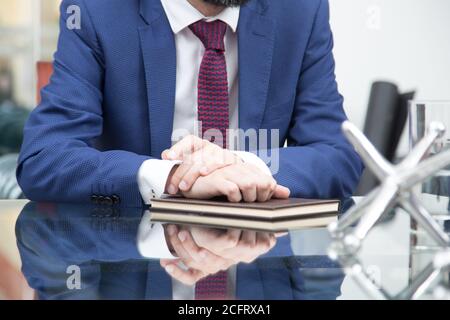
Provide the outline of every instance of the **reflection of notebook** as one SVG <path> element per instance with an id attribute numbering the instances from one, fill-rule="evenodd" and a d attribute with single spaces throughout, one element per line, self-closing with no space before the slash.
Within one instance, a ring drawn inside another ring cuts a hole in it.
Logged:
<path id="1" fill-rule="evenodd" d="M 223 199 L 207 200 L 198 200 L 172 197 L 164 199 L 157 199 L 152 201 L 152 221 L 182 224 L 194 224 L 218 227 L 251 229 L 275 232 L 297 229 L 323 227 L 336 220 L 339 209 L 339 200 L 318 200 L 293 198 L 283 200 L 275 199 L 262 203 L 230 203 Z"/>

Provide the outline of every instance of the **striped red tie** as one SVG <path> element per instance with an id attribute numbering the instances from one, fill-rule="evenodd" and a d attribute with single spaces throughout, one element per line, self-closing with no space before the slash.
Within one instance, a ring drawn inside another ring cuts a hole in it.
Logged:
<path id="1" fill-rule="evenodd" d="M 216 274 L 209 276 L 204 279 L 197 282 L 195 289 L 195 300 L 224 300 L 228 299 L 228 275 L 226 271 L 221 271 Z"/>
<path id="2" fill-rule="evenodd" d="M 228 84 L 226 62 L 224 52 L 225 52 L 224 37 L 228 26 L 223 22 L 218 20 L 211 22 L 201 20 L 189 26 L 192 31 L 201 41 L 206 49 L 200 67 L 198 83 L 198 119 L 202 125 L 202 138 L 210 141 L 224 148 L 227 148 L 227 133 L 226 131 L 229 127 L 229 105 Z"/>
<path id="3" fill-rule="evenodd" d="M 192 31 L 201 41 L 206 49 L 200 67 L 198 85 L 198 119 L 202 125 L 202 138 L 211 141 L 223 148 L 227 147 L 227 130 L 229 127 L 229 103 L 227 71 L 226 67 L 224 38 L 227 28 L 225 23 L 218 20 L 211 22 L 201 20 L 189 26 Z M 220 272 L 202 280 L 197 283 L 195 291 L 195 298 L 198 300 L 227 299 L 227 272 Z"/>

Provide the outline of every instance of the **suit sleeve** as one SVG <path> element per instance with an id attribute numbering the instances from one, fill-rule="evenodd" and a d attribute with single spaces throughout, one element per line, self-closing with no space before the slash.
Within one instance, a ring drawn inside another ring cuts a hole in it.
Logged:
<path id="1" fill-rule="evenodd" d="M 361 161 L 354 149 L 346 140 L 341 130 L 341 123 L 347 119 L 343 107 L 343 99 L 338 90 L 335 75 L 335 65 L 332 52 L 333 46 L 333 38 L 329 23 L 329 9 L 328 0 L 322 0 L 319 5 L 299 76 L 295 106 L 288 134 L 288 147 L 279 150 L 279 170 L 273 175 L 279 183 L 291 189 L 291 196 L 316 198 L 345 197 L 352 195 L 357 184 L 363 168 Z"/>
<path id="2" fill-rule="evenodd" d="M 88 11 L 83 0 L 63 1 L 61 8 L 60 33 L 57 51 L 54 58 L 54 71 L 49 85 L 41 91 L 42 101 L 29 117 L 24 130 L 24 139 L 19 160 L 17 172 L 18 181 L 28 199 L 39 201 L 80 202 L 88 202 L 93 194 L 104 195 L 118 195 L 122 203 L 130 206 L 142 206 L 142 201 L 137 182 L 137 172 L 142 164 L 148 157 L 124 151 L 113 151 L 101 152 L 93 147 L 92 141 L 101 135 L 103 126 L 102 93 L 104 74 L 104 56 Z M 78 7 L 81 20 L 80 28 L 68 28 L 67 21 L 72 18 Z"/>

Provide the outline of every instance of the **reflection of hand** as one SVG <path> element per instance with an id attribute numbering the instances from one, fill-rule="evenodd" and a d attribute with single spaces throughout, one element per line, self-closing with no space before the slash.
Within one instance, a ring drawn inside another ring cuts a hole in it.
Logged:
<path id="1" fill-rule="evenodd" d="M 253 202 L 258 201 L 263 202 L 269 200 L 273 197 L 278 198 L 289 198 L 290 190 L 277 184 L 273 177 L 262 173 L 260 169 L 253 165 L 242 163 L 228 166 L 217 170 L 207 176 L 198 178 L 189 191 L 181 193 L 187 198 L 208 199 L 217 196 L 226 196 L 230 202 L 238 202 L 242 200 L 249 202 Z"/>
<path id="2" fill-rule="evenodd" d="M 171 276 L 181 282 L 188 285 L 192 285 L 207 276 L 215 274 L 220 271 L 226 270 L 235 263 L 231 260 L 227 259 L 214 254 L 208 250 L 199 247 L 194 241 L 191 235 L 188 231 L 184 230 L 180 232 L 176 226 L 171 225 L 166 228 L 166 238 L 170 248 L 179 258 L 175 260 L 162 259 L 160 263 Z M 182 262 L 186 268 L 182 268 L 178 263 Z"/>
<path id="3" fill-rule="evenodd" d="M 208 175 L 216 170 L 232 164 L 242 163 L 242 161 L 238 156 L 226 149 L 223 149 L 216 145 L 206 140 L 191 135 L 186 137 L 169 149 L 162 152 L 162 160 L 179 160 L 183 161 L 171 177 L 168 186 L 169 193 L 176 194 L 180 188 L 181 191 L 188 191 L 199 177 Z"/>
<path id="4" fill-rule="evenodd" d="M 224 258 L 232 261 L 236 264 L 241 262 L 250 263 L 260 256 L 266 253 L 276 245 L 276 237 L 274 234 L 262 232 L 235 230 L 237 229 L 222 230 L 206 228 L 192 227 L 189 229 L 195 242 L 198 246 L 208 250 L 211 252 Z"/>
<path id="5" fill-rule="evenodd" d="M 268 252 L 276 243 L 276 237 L 272 234 L 251 231 L 229 230 L 228 231 L 206 228 L 194 227 L 179 229 L 174 226 L 167 226 L 167 241 L 172 250 L 178 255 L 179 259 L 175 260 L 161 260 L 161 264 L 172 277 L 188 285 L 192 285 L 207 276 L 217 273 L 241 262 L 250 263 L 260 256 Z M 186 269 L 179 266 L 180 260 L 188 268 Z"/>

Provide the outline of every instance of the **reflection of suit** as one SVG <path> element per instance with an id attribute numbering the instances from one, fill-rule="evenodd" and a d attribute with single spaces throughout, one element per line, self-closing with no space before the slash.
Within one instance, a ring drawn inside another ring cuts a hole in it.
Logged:
<path id="1" fill-rule="evenodd" d="M 171 279 L 160 266 L 157 260 L 145 260 L 139 254 L 136 247 L 136 236 L 142 212 L 138 209 L 126 209 L 122 208 L 118 211 L 92 210 L 99 209 L 88 206 L 73 206 L 67 205 L 55 206 L 30 203 L 24 209 L 17 222 L 16 231 L 23 267 L 23 272 L 31 287 L 35 289 L 40 299 L 171 299 L 172 295 Z M 304 264 L 303 257 L 293 258 L 288 237 L 284 237 L 273 250 L 253 263 L 239 265 L 237 271 L 236 295 L 237 299 L 334 299 L 339 295 L 343 276 L 340 269 L 330 265 L 329 259 L 322 257 L 310 257 L 318 270 L 329 270 L 324 278 Z M 69 276 L 66 269 L 72 265 L 79 266 L 81 273 L 81 290 L 69 290 L 66 283 Z"/>
<path id="2" fill-rule="evenodd" d="M 33 111 L 25 128 L 25 137 L 17 170 L 18 181 L 29 199 L 40 201 L 89 202 L 93 194 L 116 195 L 128 206 L 141 205 L 142 201 L 136 181 L 137 172 L 144 161 L 150 158 L 159 158 L 163 150 L 171 146 L 171 139 L 176 87 L 176 55 L 174 35 L 159 0 L 125 0 L 93 1 L 71 0 L 63 1 L 59 45 L 55 55 L 54 72 L 49 85 L 42 92 L 42 103 Z M 251 0 L 241 8 L 238 27 L 239 69 L 239 129 L 278 129 L 280 134 L 272 137 L 277 143 L 260 144 L 260 149 L 279 151 L 279 172 L 275 175 L 276 181 L 290 189 L 293 196 L 321 198 L 349 196 L 358 182 L 362 167 L 360 159 L 341 133 L 341 124 L 346 118 L 343 109 L 343 100 L 338 92 L 334 74 L 333 41 L 329 23 L 328 0 Z M 67 12 L 68 5 L 79 5 L 82 16 L 80 29 L 70 30 L 65 25 L 70 16 Z M 289 147 L 278 150 L 287 141 Z M 250 149 L 243 143 L 240 149 Z"/>
<path id="3" fill-rule="evenodd" d="M 238 265 L 237 274 L 236 299 L 243 300 L 326 300 L 334 300 L 342 293 L 340 291 L 344 275 L 341 268 L 331 262 L 329 258 L 323 256 L 303 257 L 284 257 L 279 256 L 272 258 L 265 258 L 259 259 L 248 265 L 242 264 Z M 149 266 L 147 294 L 146 298 L 157 299 L 170 299 L 172 294 L 170 278 L 165 274 L 164 270 L 158 270 L 158 266 Z M 304 261 L 308 261 L 308 265 L 303 265 Z"/>

